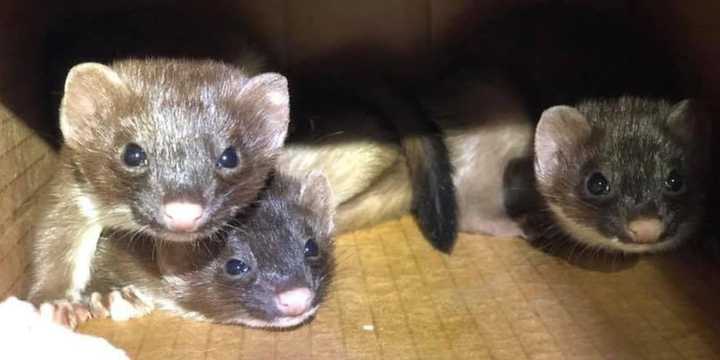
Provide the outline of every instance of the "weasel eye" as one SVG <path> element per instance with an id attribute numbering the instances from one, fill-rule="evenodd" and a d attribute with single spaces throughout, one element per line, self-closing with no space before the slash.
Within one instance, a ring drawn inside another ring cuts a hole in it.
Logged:
<path id="1" fill-rule="evenodd" d="M 250 271 L 250 267 L 244 262 L 240 260 L 236 259 L 231 259 L 226 262 L 225 266 L 225 270 L 230 276 L 235 276 L 246 273 Z"/>
<path id="2" fill-rule="evenodd" d="M 130 167 L 137 167 L 146 164 L 146 154 L 144 150 L 138 145 L 134 143 L 128 143 L 125 147 L 122 157 L 123 162 Z"/>
<path id="3" fill-rule="evenodd" d="M 684 190 L 684 183 L 683 178 L 677 170 L 671 170 L 665 182 L 665 188 L 667 192 L 672 193 L 678 193 Z"/>
<path id="4" fill-rule="evenodd" d="M 602 173 L 598 172 L 594 172 L 587 178 L 586 183 L 586 187 L 589 193 L 594 196 L 600 196 L 607 195 L 610 191 L 610 183 Z"/>
<path id="5" fill-rule="evenodd" d="M 217 167 L 225 168 L 229 169 L 237 167 L 239 162 L 237 151 L 234 147 L 227 147 L 223 152 L 220 157 L 217 161 Z"/>
<path id="6" fill-rule="evenodd" d="M 306 258 L 310 258 L 317 257 L 319 254 L 319 248 L 316 242 L 312 238 L 306 241 L 304 248 L 304 255 Z"/>

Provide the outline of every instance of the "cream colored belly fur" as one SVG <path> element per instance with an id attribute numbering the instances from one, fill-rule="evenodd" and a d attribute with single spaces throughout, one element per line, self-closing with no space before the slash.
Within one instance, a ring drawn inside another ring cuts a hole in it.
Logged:
<path id="1" fill-rule="evenodd" d="M 465 232 L 480 233 L 498 236 L 517 236 L 522 234 L 518 224 L 506 215 L 504 203 L 503 175 L 509 160 L 526 155 L 532 132 L 530 126 L 523 124 L 509 124 L 502 123 L 473 129 L 457 130 L 448 130 L 446 138 L 455 171 L 454 180 L 457 194 L 459 221 L 459 230 Z M 497 119 L 501 121 L 511 119 Z"/>
<path id="2" fill-rule="evenodd" d="M 410 201 L 410 191 L 406 175 L 407 167 L 398 147 L 391 144 L 361 140 L 350 140 L 345 142 L 305 145 L 289 144 L 278 160 L 278 167 L 285 173 L 300 177 L 306 175 L 315 170 L 320 170 L 326 175 L 333 190 L 336 209 L 335 228 L 338 233 L 354 230 L 401 214 L 407 211 Z"/>

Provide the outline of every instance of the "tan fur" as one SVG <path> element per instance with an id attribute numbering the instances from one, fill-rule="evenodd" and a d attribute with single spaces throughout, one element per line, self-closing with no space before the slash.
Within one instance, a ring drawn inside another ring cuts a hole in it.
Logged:
<path id="1" fill-rule="evenodd" d="M 459 211 L 459 231 L 481 233 L 499 236 L 516 236 L 522 233 L 517 224 L 507 216 L 504 206 L 503 187 L 503 175 L 509 161 L 528 154 L 533 133 L 532 125 L 517 98 L 509 91 L 501 86 L 478 83 L 470 85 L 460 96 L 440 100 L 436 105 L 438 113 L 451 113 L 450 117 L 439 120 L 439 125 L 444 129 L 446 142 L 455 171 L 454 175 Z"/>
<path id="2" fill-rule="evenodd" d="M 340 205 L 336 211 L 336 229 L 338 233 L 350 231 L 373 225 L 389 219 L 396 218 L 409 211 L 412 199 L 412 190 L 409 178 L 408 168 L 404 157 L 400 156 L 392 167 L 387 168 L 385 173 L 375 182 L 351 199 Z"/>
<path id="3" fill-rule="evenodd" d="M 518 99 L 506 87 L 477 82 L 469 84 L 464 91 L 441 98 L 430 99 L 433 104 L 433 118 L 443 130 L 455 172 L 453 180 L 456 187 L 459 210 L 459 231 L 482 233 L 501 236 L 513 236 L 523 234 L 516 222 L 509 218 L 505 211 L 503 193 L 503 175 L 509 160 L 528 155 L 533 132 L 532 125 Z M 410 182 L 407 163 L 399 148 L 366 141 L 288 148 L 282 156 L 283 169 L 292 168 L 291 172 L 306 172 L 314 168 L 319 169 L 326 173 L 337 196 L 336 228 L 338 233 L 350 231 L 369 226 L 402 215 L 410 210 L 412 198 L 412 187 Z"/>
<path id="4" fill-rule="evenodd" d="M 409 209 L 412 196 L 405 159 L 400 153 L 400 149 L 395 145 L 365 140 L 348 140 L 350 141 L 308 145 L 288 145 L 278 159 L 278 168 L 285 173 L 301 177 L 318 170 L 325 173 L 333 191 L 334 206 L 336 210 L 335 221 L 335 233 L 341 233 L 372 225 L 387 219 L 406 213 Z"/>
<path id="5" fill-rule="evenodd" d="M 384 143 L 378 143 L 365 140 L 350 140 L 346 142 L 322 143 L 310 145 L 293 144 L 286 147 L 279 157 L 277 165 L 283 172 L 300 178 L 304 177 L 314 171 L 320 171 L 326 175 L 333 191 L 334 205 L 338 207 L 361 193 L 373 184 L 398 161 L 400 155 L 398 147 Z"/>
<path id="6" fill-rule="evenodd" d="M 461 74 L 459 78 L 450 78 L 441 83 L 426 102 L 430 104 L 432 120 L 441 128 L 455 172 L 453 178 L 458 206 L 458 222 L 460 231 L 506 236 L 522 235 L 519 225 L 506 214 L 504 201 L 504 172 L 510 160 L 529 155 L 534 128 L 519 98 L 504 83 Z M 376 139 L 382 136 L 373 124 L 384 120 L 380 118 L 363 118 L 349 110 L 333 119 L 334 124 L 362 124 L 367 128 L 361 139 L 287 146 L 279 161 L 279 169 L 292 174 L 302 175 L 314 169 L 324 171 L 336 196 L 336 231 L 341 233 L 372 225 L 408 212 L 412 207 L 413 191 L 407 159 L 400 146 L 362 139 Z M 430 157 L 421 155 L 415 161 L 431 161 Z"/>
<path id="7" fill-rule="evenodd" d="M 456 188 L 459 211 L 459 231 L 481 233 L 499 236 L 514 236 L 523 234 L 518 225 L 507 215 L 504 204 L 503 183 L 504 170 L 510 160 L 528 155 L 533 132 L 532 125 L 517 97 L 506 87 L 501 84 L 488 84 L 477 82 L 469 84 L 459 92 L 444 97 L 429 99 L 433 104 L 433 118 L 444 132 L 452 164 L 455 169 L 453 181 Z M 401 157 L 385 175 L 362 193 L 341 205 L 337 212 L 336 223 L 341 232 L 372 225 L 410 211 L 412 192 L 406 161 Z M 363 168 L 362 162 L 356 161 L 354 168 Z"/>

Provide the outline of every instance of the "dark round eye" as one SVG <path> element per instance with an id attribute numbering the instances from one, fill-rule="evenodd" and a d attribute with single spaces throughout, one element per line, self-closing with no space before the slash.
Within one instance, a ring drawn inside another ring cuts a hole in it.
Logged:
<path id="1" fill-rule="evenodd" d="M 231 169 L 237 167 L 239 162 L 237 151 L 234 147 L 227 147 L 223 152 L 217 161 L 217 166 L 223 168 Z"/>
<path id="2" fill-rule="evenodd" d="M 319 248 L 317 244 L 314 240 L 315 239 L 310 239 L 305 243 L 304 250 L 304 256 L 309 258 L 316 257 L 319 255 Z"/>
<path id="3" fill-rule="evenodd" d="M 667 192 L 673 193 L 677 193 L 681 192 L 684 188 L 684 183 L 683 178 L 679 172 L 675 170 L 672 170 L 665 181 L 665 188 Z"/>
<path id="4" fill-rule="evenodd" d="M 226 262 L 225 267 L 225 271 L 230 275 L 235 276 L 246 273 L 250 271 L 250 267 L 244 262 L 240 260 L 236 259 L 231 259 Z"/>
<path id="5" fill-rule="evenodd" d="M 134 143 L 128 143 L 125 147 L 122 157 L 123 162 L 129 167 L 135 167 L 140 166 L 145 164 L 147 157 L 145 151 L 138 145 Z"/>
<path id="6" fill-rule="evenodd" d="M 610 191 L 610 183 L 602 173 L 598 172 L 594 172 L 587 178 L 586 185 L 587 190 L 591 195 L 596 196 L 602 196 L 608 194 Z"/>

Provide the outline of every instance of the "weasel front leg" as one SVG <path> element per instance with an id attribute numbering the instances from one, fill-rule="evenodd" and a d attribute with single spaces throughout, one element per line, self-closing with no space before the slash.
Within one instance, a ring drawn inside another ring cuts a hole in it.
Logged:
<path id="1" fill-rule="evenodd" d="M 60 190 L 50 208 L 43 218 L 29 244 L 30 274 L 30 287 L 26 299 L 36 305 L 63 299 L 74 301 L 81 301 L 81 295 L 91 276 L 92 261 L 103 227 L 89 198 L 77 195 L 71 190 Z"/>

